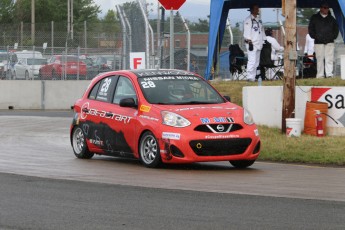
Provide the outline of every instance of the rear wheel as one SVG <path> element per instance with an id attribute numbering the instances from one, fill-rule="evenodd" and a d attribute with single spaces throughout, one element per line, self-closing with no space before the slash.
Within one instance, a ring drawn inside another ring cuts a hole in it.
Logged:
<path id="1" fill-rule="evenodd" d="M 252 165 L 253 163 L 254 165 L 255 160 L 236 160 L 232 161 L 229 161 L 231 165 L 232 165 L 236 168 L 246 168 Z"/>
<path id="2" fill-rule="evenodd" d="M 83 131 L 79 126 L 75 126 L 72 133 L 72 145 L 74 153 L 77 158 L 85 159 L 89 159 L 93 157 L 94 153 L 91 153 L 88 149 L 86 142 L 86 139 Z"/>
<path id="3" fill-rule="evenodd" d="M 25 73 L 25 79 L 28 80 L 29 78 L 29 72 L 27 70 Z"/>
<path id="4" fill-rule="evenodd" d="M 162 162 L 161 163 L 161 159 L 160 152 L 158 142 L 153 133 L 148 131 L 144 133 L 144 134 L 140 140 L 139 149 L 140 159 L 141 163 L 147 167 L 152 168 L 158 167 Z"/>

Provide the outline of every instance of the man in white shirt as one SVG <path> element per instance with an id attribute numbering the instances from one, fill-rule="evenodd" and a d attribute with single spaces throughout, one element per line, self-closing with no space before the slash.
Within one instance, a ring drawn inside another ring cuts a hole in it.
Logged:
<path id="1" fill-rule="evenodd" d="M 273 33 L 272 28 L 267 28 L 266 30 L 265 28 L 266 41 L 270 43 L 271 45 L 271 60 L 272 60 L 274 65 L 277 66 L 279 65 L 279 60 L 280 62 L 281 57 L 279 53 L 280 52 L 284 51 L 284 47 L 281 46 L 278 42 L 272 35 Z M 269 67 L 268 72 L 269 76 L 267 77 L 270 79 L 272 79 L 274 75 L 274 71 L 270 68 Z M 266 78 L 264 70 L 266 69 L 262 68 L 261 69 L 261 75 L 264 80 Z"/>
<path id="2" fill-rule="evenodd" d="M 304 54 L 309 56 L 314 55 L 314 39 L 309 36 L 311 35 L 307 34 L 306 36 L 305 43 Z"/>
<path id="3" fill-rule="evenodd" d="M 251 13 L 244 21 L 244 34 L 243 34 L 246 45 L 247 53 L 248 57 L 247 70 L 247 81 L 254 81 L 257 74 L 257 67 L 259 66 L 260 58 L 260 54 L 264 41 L 266 38 L 263 26 L 261 21 L 258 16 L 259 14 L 259 8 L 257 4 L 251 6 L 249 10 Z"/>

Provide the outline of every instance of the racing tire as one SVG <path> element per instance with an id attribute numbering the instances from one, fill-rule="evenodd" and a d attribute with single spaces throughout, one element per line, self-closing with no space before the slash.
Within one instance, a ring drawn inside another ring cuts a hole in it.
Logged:
<path id="1" fill-rule="evenodd" d="M 254 164 L 255 160 L 232 160 L 234 161 L 229 161 L 231 165 L 232 165 L 236 168 L 243 169 L 248 167 Z"/>
<path id="2" fill-rule="evenodd" d="M 72 134 L 72 145 L 73 151 L 76 157 L 82 159 L 89 159 L 93 157 L 95 153 L 91 153 L 87 147 L 85 135 L 83 131 L 79 126 L 75 126 L 73 129 Z"/>
<path id="3" fill-rule="evenodd" d="M 156 168 L 162 164 L 159 145 L 157 140 L 153 133 L 149 131 L 148 131 L 143 134 L 143 135 L 140 140 L 139 147 L 140 162 L 145 166 L 149 168 Z"/>

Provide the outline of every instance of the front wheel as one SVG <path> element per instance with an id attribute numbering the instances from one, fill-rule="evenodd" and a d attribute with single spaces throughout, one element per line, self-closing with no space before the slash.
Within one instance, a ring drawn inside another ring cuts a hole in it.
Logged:
<path id="1" fill-rule="evenodd" d="M 158 142 L 153 133 L 148 131 L 144 133 L 144 134 L 140 140 L 139 149 L 140 159 L 141 163 L 147 167 L 151 168 L 155 168 L 159 166 L 161 163 L 161 159 L 159 147 Z"/>
<path id="2" fill-rule="evenodd" d="M 231 165 L 232 165 L 236 168 L 242 168 L 240 169 L 246 168 L 254 164 L 255 160 L 236 160 L 232 161 L 229 161 Z"/>
<path id="3" fill-rule="evenodd" d="M 86 143 L 86 139 L 83 130 L 78 126 L 77 126 L 73 129 L 72 136 L 72 146 L 74 153 L 77 158 L 85 159 L 89 159 L 93 157 L 94 153 L 91 153 L 88 148 Z"/>

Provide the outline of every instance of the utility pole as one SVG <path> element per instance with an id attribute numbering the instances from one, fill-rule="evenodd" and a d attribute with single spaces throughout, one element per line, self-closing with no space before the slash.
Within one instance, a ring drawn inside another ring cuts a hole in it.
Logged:
<path id="1" fill-rule="evenodd" d="M 282 2 L 282 12 L 286 19 L 285 24 L 285 28 L 286 36 L 285 40 L 284 59 L 284 67 L 283 90 L 283 97 L 282 120 L 282 132 L 285 133 L 286 131 L 286 118 L 294 118 L 295 114 L 295 97 L 296 65 L 297 56 L 296 41 L 296 16 L 297 12 L 296 7 L 296 0 L 289 0 L 287 5 L 284 0 Z"/>
<path id="2" fill-rule="evenodd" d="M 32 45 L 36 44 L 35 43 L 35 0 L 31 0 L 31 37 Z"/>

